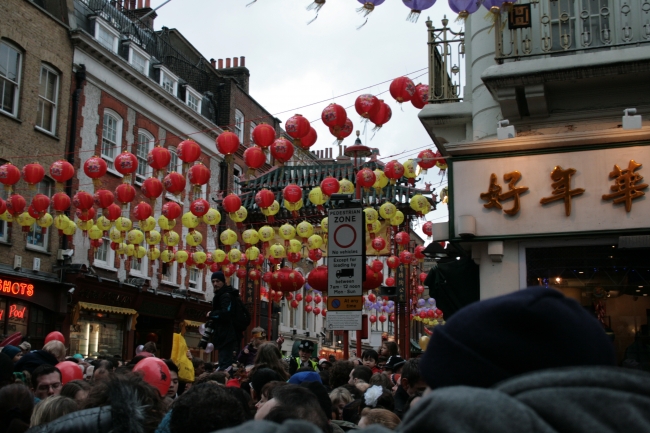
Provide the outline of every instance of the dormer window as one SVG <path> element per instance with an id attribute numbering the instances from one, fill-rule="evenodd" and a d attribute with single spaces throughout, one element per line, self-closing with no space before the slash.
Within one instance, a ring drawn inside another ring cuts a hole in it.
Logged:
<path id="1" fill-rule="evenodd" d="M 149 75 L 150 55 L 136 44 L 132 41 L 128 41 L 125 43 L 128 47 L 128 61 L 130 65 L 141 73 L 147 76 Z"/>
<path id="2" fill-rule="evenodd" d="M 102 45 L 113 53 L 117 53 L 120 33 L 107 22 L 99 17 L 94 17 L 95 24 L 94 29 L 95 31 L 94 36 L 97 41 Z"/>
<path id="3" fill-rule="evenodd" d="M 201 109 L 201 105 L 202 97 L 199 92 L 198 92 L 188 85 L 189 86 L 185 86 L 186 94 L 186 98 L 185 103 L 193 110 L 200 113 Z"/>
<path id="4" fill-rule="evenodd" d="M 160 76 L 159 83 L 161 87 L 174 96 L 177 96 L 179 78 L 168 69 L 163 66 L 159 65 L 157 66 L 160 70 Z"/>

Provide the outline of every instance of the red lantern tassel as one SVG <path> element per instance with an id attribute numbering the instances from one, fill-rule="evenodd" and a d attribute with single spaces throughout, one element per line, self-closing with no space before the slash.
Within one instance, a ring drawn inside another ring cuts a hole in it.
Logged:
<path id="1" fill-rule="evenodd" d="M 293 218 L 297 218 L 299 217 L 299 213 L 296 211 L 292 211 L 292 214 Z"/>
<path id="2" fill-rule="evenodd" d="M 275 219 L 273 215 L 271 215 L 267 217 L 267 221 L 270 223 L 274 223 L 275 221 Z"/>

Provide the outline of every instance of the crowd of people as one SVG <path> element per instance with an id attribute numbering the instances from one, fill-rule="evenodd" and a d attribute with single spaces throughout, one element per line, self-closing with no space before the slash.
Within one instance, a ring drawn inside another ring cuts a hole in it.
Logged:
<path id="1" fill-rule="evenodd" d="M 3 347 L 0 357 L 0 432 L 109 432 L 206 433 L 221 430 L 240 433 L 263 432 L 340 433 L 364 428 L 369 433 L 429 431 L 434 432 L 650 432 L 650 373 L 617 367 L 613 344 L 597 321 L 577 303 L 551 288 L 533 288 L 467 306 L 436 329 L 422 358 L 401 357 L 395 342 L 385 341 L 378 351 L 367 349 L 356 359 L 313 358 L 314 342 L 301 340 L 297 357 L 283 358 L 277 341 L 269 341 L 263 328 L 253 328 L 251 341 L 237 354 L 232 354 L 233 363 L 225 369 L 193 357 L 194 382 L 178 381 L 178 367 L 170 360 L 163 360 L 172 378 L 164 395 L 147 377 L 138 373 L 137 364 L 156 353 L 153 343 L 133 359 L 125 362 L 118 357 L 85 360 L 80 355 L 66 356 L 64 344 L 56 340 L 35 351 L 27 345 Z M 84 379 L 65 382 L 56 365 L 67 358 L 85 370 Z"/>

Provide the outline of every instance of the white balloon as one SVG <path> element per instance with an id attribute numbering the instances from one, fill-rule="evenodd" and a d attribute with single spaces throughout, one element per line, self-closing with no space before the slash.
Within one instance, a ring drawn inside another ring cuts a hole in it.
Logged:
<path id="1" fill-rule="evenodd" d="M 206 354 L 207 353 L 211 353 L 214 349 L 214 345 L 212 343 L 208 343 L 206 349 L 204 350 Z"/>
<path id="2" fill-rule="evenodd" d="M 137 346 L 135 351 L 136 355 L 138 355 L 143 351 L 144 347 L 143 345 L 138 345 L 140 346 Z"/>
<path id="3" fill-rule="evenodd" d="M 205 323 L 204 323 L 199 326 L 198 331 L 202 337 L 203 336 L 205 335 Z"/>

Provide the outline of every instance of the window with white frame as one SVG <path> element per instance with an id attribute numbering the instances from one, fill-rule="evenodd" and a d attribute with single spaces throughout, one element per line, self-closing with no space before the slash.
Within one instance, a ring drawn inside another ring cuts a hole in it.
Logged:
<path id="1" fill-rule="evenodd" d="M 233 193 L 238 195 L 241 194 L 241 181 L 240 176 L 242 175 L 243 171 L 241 167 L 235 164 L 233 168 Z"/>
<path id="2" fill-rule="evenodd" d="M 200 113 L 201 109 L 201 104 L 202 98 L 199 92 L 198 92 L 189 86 L 186 86 L 186 104 L 193 110 Z"/>
<path id="3" fill-rule="evenodd" d="M 169 93 L 175 96 L 177 95 L 178 77 L 166 68 L 161 66 L 158 66 L 160 70 L 160 78 L 159 85 L 165 89 Z"/>
<path id="4" fill-rule="evenodd" d="M 242 112 L 236 109 L 235 112 L 235 116 L 234 133 L 238 136 L 241 143 L 243 143 L 243 139 L 244 137 L 243 133 L 244 129 L 244 116 Z"/>
<path id="5" fill-rule="evenodd" d="M 138 47 L 132 42 L 129 42 L 129 48 L 128 61 L 130 65 L 141 73 L 148 76 L 149 72 L 150 57 L 145 51 Z"/>
<path id="6" fill-rule="evenodd" d="M 95 249 L 93 265 L 98 265 L 96 266 L 113 269 L 114 267 L 114 252 L 110 246 L 111 240 L 104 236 L 102 245 Z"/>
<path id="7" fill-rule="evenodd" d="M 106 161 L 109 169 L 114 169 L 114 159 L 120 148 L 119 144 L 121 137 L 122 120 L 118 115 L 111 111 L 105 109 L 103 121 L 101 154 L 102 158 Z"/>
<path id="8" fill-rule="evenodd" d="M 201 278 L 202 274 L 201 270 L 194 267 L 189 268 L 189 289 L 193 291 L 201 291 L 202 286 L 201 282 L 202 284 Z"/>
<path id="9" fill-rule="evenodd" d="M 130 273 L 136 275 L 144 277 L 148 277 L 148 258 L 146 255 L 140 259 L 136 259 L 135 254 L 131 259 Z M 139 229 L 135 224 L 132 229 Z"/>
<path id="10" fill-rule="evenodd" d="M 41 65 L 41 70 L 39 86 L 39 94 L 36 125 L 37 127 L 53 134 L 56 134 L 56 121 L 59 78 L 59 74 L 51 68 L 45 65 Z"/>
<path id="11" fill-rule="evenodd" d="M 177 149 L 174 147 L 169 147 L 168 149 L 170 153 L 171 157 L 170 162 L 167 169 L 168 172 L 174 171 L 179 172 L 181 168 L 181 163 L 178 157 L 177 153 Z"/>
<path id="12" fill-rule="evenodd" d="M 26 238 L 26 244 L 28 248 L 44 251 L 48 251 L 49 231 L 43 232 L 43 229 L 35 223 L 30 228 Z M 50 179 L 45 178 L 36 185 L 36 190 L 33 194 L 43 194 L 49 197 L 52 195 L 53 183 Z"/>
<path id="13" fill-rule="evenodd" d="M 161 270 L 162 272 L 162 281 L 173 284 L 177 284 L 176 277 L 176 270 L 177 262 L 164 263 L 163 261 Z"/>
<path id="14" fill-rule="evenodd" d="M 102 45 L 113 53 L 117 53 L 119 37 L 119 32 L 115 29 L 109 24 L 103 20 L 99 18 L 95 18 L 95 32 L 94 36 L 97 41 Z"/>
<path id="15" fill-rule="evenodd" d="M 4 41 L 0 41 L 0 110 L 13 116 L 18 116 L 20 78 L 21 80 L 22 54 L 17 48 Z"/>
<path id="16" fill-rule="evenodd" d="M 254 145 L 253 132 L 256 126 L 257 126 L 256 123 L 251 121 L 250 123 L 250 127 L 249 132 L 250 130 L 249 139 L 249 145 L 252 146 Z"/>
<path id="17" fill-rule="evenodd" d="M 147 176 L 151 175 L 152 171 L 151 167 L 148 164 L 148 153 L 153 147 L 154 138 L 148 131 L 141 129 L 138 133 L 138 144 L 136 150 L 136 157 L 138 161 L 138 165 L 136 173 L 136 182 L 142 183 Z"/>

